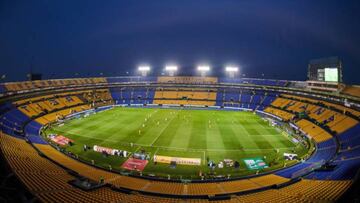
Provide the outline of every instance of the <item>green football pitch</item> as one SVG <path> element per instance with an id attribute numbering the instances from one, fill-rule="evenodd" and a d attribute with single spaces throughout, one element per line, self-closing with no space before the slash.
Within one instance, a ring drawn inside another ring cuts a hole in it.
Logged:
<path id="1" fill-rule="evenodd" d="M 261 158 L 270 166 L 263 171 L 280 168 L 284 166 L 283 152 L 296 153 L 301 157 L 308 152 L 302 145 L 291 143 L 291 138 L 280 130 L 269 125 L 269 123 L 254 113 L 250 112 L 215 110 L 202 110 L 154 108 L 139 108 L 117 107 L 112 109 L 81 118 L 67 121 L 64 125 L 51 127 L 46 130 L 46 134 L 52 133 L 59 134 L 74 140 L 74 146 L 67 146 L 66 150 L 78 155 L 80 159 L 89 162 L 94 160 L 96 165 L 106 168 L 110 167 L 114 170 L 123 171 L 121 165 L 127 158 L 112 156 L 105 157 L 100 153 L 91 150 L 83 151 L 83 144 L 90 146 L 96 145 L 121 150 L 126 150 L 132 153 L 144 151 L 150 155 L 151 159 L 143 173 L 166 177 L 170 175 L 175 178 L 197 178 L 200 170 L 203 174 L 222 175 L 236 177 L 256 173 L 256 171 L 248 169 L 242 160 L 246 158 Z M 175 168 L 171 168 L 168 164 L 155 164 L 152 160 L 153 155 L 193 158 L 200 158 L 202 164 L 198 166 L 179 165 Z M 231 159 L 240 163 L 240 168 L 229 167 L 210 169 L 207 165 L 207 160 L 218 162 L 225 159 Z"/>

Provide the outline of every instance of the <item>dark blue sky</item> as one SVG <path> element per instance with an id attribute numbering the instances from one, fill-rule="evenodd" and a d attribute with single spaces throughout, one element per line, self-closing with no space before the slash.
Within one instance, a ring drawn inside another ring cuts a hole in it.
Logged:
<path id="1" fill-rule="evenodd" d="M 222 75 L 224 64 L 235 63 L 241 67 L 241 72 L 250 77 L 259 77 L 263 73 L 269 78 L 305 80 L 308 60 L 315 58 L 340 55 L 344 65 L 344 80 L 348 83 L 360 83 L 360 1 L 332 1 L 328 0 L 320 1 L 288 0 L 284 1 L 230 0 L 148 0 L 84 1 L 26 0 L 22 1 L 0 0 L 0 74 L 7 74 L 7 80 L 24 80 L 32 65 L 33 72 L 42 73 L 46 78 L 73 77 L 77 72 L 82 76 L 95 76 L 102 72 L 106 76 L 125 75 L 128 70 L 132 75 L 139 64 L 148 63 L 155 69 L 153 74 L 160 74 L 165 64 L 169 62 L 178 63 L 183 74 L 192 74 L 195 66 L 200 63 L 209 63 L 213 68 L 213 74 Z"/>

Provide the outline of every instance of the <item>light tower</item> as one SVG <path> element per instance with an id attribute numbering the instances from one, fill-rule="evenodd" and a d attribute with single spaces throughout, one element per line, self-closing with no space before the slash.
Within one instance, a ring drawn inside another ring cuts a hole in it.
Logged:
<path id="1" fill-rule="evenodd" d="M 169 76 L 174 76 L 178 69 L 179 68 L 175 65 L 166 65 L 165 67 L 165 71 L 168 72 Z"/>
<path id="2" fill-rule="evenodd" d="M 144 78 L 145 77 L 147 76 L 147 75 L 150 71 L 150 66 L 140 66 L 139 65 L 138 70 Z"/>
<path id="3" fill-rule="evenodd" d="M 200 73 L 202 77 L 205 77 L 208 71 L 210 71 L 210 66 L 206 65 L 201 65 L 197 67 L 197 69 Z"/>
<path id="4" fill-rule="evenodd" d="M 233 66 L 226 66 L 225 69 L 226 75 L 227 73 L 228 77 L 232 78 L 236 78 L 235 77 L 237 74 L 239 69 L 237 68 L 239 67 Z"/>

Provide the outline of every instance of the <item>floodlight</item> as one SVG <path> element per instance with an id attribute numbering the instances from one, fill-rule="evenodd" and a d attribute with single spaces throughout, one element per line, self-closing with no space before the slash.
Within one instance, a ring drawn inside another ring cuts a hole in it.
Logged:
<path id="1" fill-rule="evenodd" d="M 149 71 L 150 73 L 150 66 L 144 65 L 138 67 L 138 71 L 140 72 L 143 77 L 146 77 L 148 73 Z"/>
<path id="2" fill-rule="evenodd" d="M 201 74 L 202 77 L 205 77 L 207 72 L 210 71 L 210 66 L 206 65 L 199 65 L 197 68 L 197 69 Z"/>
<path id="3" fill-rule="evenodd" d="M 167 65 L 165 68 L 166 71 L 177 71 L 178 67 L 174 65 Z"/>
<path id="4" fill-rule="evenodd" d="M 150 66 L 139 66 L 138 69 L 140 71 L 150 71 Z"/>
<path id="5" fill-rule="evenodd" d="M 208 66 L 199 66 L 197 67 L 198 71 L 205 71 L 203 72 L 208 71 L 210 70 L 210 67 Z"/>
<path id="6" fill-rule="evenodd" d="M 170 76 L 174 76 L 175 73 L 178 69 L 179 68 L 175 65 L 166 65 L 165 67 L 165 71 L 167 71 L 169 75 Z"/>
<path id="7" fill-rule="evenodd" d="M 225 69 L 226 72 L 238 72 L 238 67 L 234 66 L 227 66 Z"/>
<path id="8" fill-rule="evenodd" d="M 225 71 L 227 76 L 231 78 L 235 78 L 235 77 L 238 73 L 239 72 L 239 68 L 237 66 L 231 65 L 229 65 L 225 67 Z"/>

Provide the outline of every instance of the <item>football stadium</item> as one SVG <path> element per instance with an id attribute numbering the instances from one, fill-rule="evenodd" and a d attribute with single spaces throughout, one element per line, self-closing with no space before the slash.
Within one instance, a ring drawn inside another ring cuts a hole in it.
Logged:
<path id="1" fill-rule="evenodd" d="M 28 1 L 16 0 L 0 2 L 0 202 L 47 203 L 90 203 L 218 203 L 309 203 L 360 202 L 360 40 L 360 9 L 358 1 L 301 1 L 165 0 L 52 1 L 36 0 Z"/>
<path id="2" fill-rule="evenodd" d="M 360 140 L 359 109 L 359 87 L 347 85 L 337 97 L 332 93 L 298 88 L 307 82 L 244 78 L 238 79 L 210 77 L 168 76 L 150 77 L 134 76 L 123 77 L 62 79 L 5 83 L 1 85 L 2 94 L 1 113 L 1 156 L 24 188 L 42 202 L 62 201 L 157 202 L 205 202 L 211 200 L 219 200 L 225 202 L 260 202 L 266 200 L 285 202 L 325 202 L 338 200 L 352 185 L 360 165 L 359 152 Z"/>

